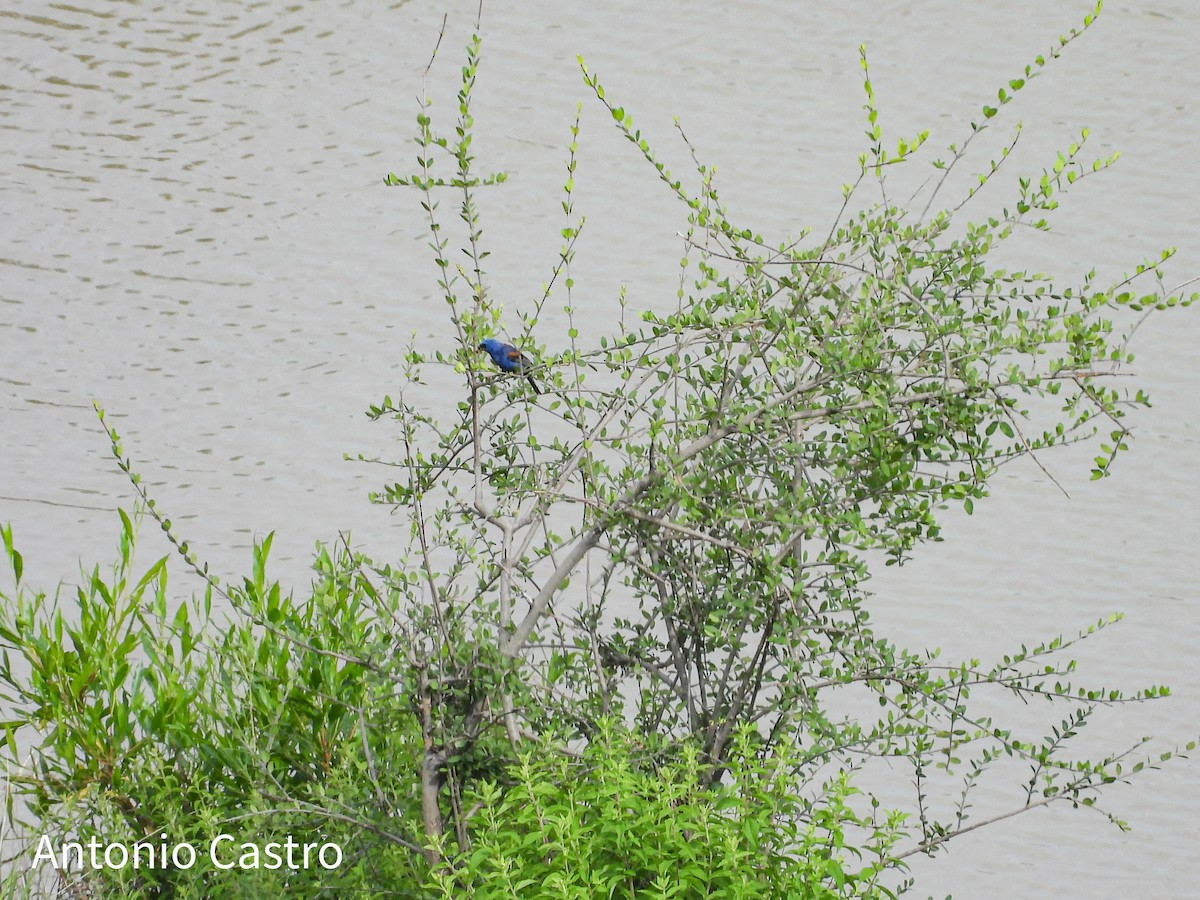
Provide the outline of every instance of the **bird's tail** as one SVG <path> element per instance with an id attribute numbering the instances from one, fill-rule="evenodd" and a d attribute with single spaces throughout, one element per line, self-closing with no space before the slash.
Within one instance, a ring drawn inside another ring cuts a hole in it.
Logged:
<path id="1" fill-rule="evenodd" d="M 541 392 L 537 384 L 531 375 L 526 375 L 526 377 L 533 389 L 535 395 L 540 395 Z"/>

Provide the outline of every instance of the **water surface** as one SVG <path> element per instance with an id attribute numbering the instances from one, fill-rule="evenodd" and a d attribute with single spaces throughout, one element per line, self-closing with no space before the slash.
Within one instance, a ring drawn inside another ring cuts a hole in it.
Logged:
<path id="1" fill-rule="evenodd" d="M 172 3 L 49 4 L 15 0 L 0 15 L 0 361 L 0 519 L 12 521 L 32 580 L 49 584 L 113 553 L 117 507 L 133 504 L 90 406 L 103 403 L 150 488 L 184 535 L 223 573 L 244 571 L 253 539 L 275 529 L 277 573 L 302 583 L 312 543 L 349 529 L 357 545 L 385 557 L 401 521 L 364 498 L 386 475 L 342 460 L 343 452 L 396 453 L 393 431 L 365 421 L 363 409 L 399 385 L 400 353 L 412 336 L 429 349 L 451 345 L 416 196 L 381 187 L 384 172 L 412 168 L 415 101 L 445 11 L 450 23 L 427 86 L 446 117 L 477 3 L 230 3 L 209 7 Z M 607 331 L 622 286 L 634 307 L 672 305 L 684 216 L 587 97 L 574 57 L 581 53 L 676 169 L 688 166 L 671 121 L 678 115 L 703 157 L 718 166 L 729 207 L 764 232 L 827 224 L 863 145 L 858 43 L 867 41 L 883 124 L 893 140 L 929 126 L 934 148 L 965 138 L 968 117 L 1087 11 L 1087 3 L 962 4 L 946 0 L 896 0 L 863 5 L 826 2 L 560 4 L 542 1 L 485 4 L 485 61 L 477 97 L 479 161 L 512 177 L 482 199 L 494 294 L 518 309 L 538 295 L 558 251 L 567 130 L 578 100 L 585 102 L 576 205 L 589 219 L 574 271 L 584 321 Z M 1104 483 L 1088 484 L 1086 454 L 1047 459 L 1069 500 L 1033 465 L 1006 470 L 973 518 L 951 517 L 946 541 L 876 580 L 877 619 L 902 642 L 985 658 L 1124 610 L 1129 621 L 1086 650 L 1087 675 L 1100 682 L 1174 685 L 1173 701 L 1106 717 L 1106 747 L 1152 732 L 1170 744 L 1200 732 L 1197 590 L 1200 312 L 1150 320 L 1137 336 L 1138 372 L 1157 403 L 1138 416 L 1134 452 Z M 1182 249 L 1172 277 L 1200 273 L 1200 180 L 1195 163 L 1200 72 L 1193 64 L 1200 12 L 1190 0 L 1109 1 L 1099 26 L 1025 93 L 1002 129 L 1026 121 L 1017 161 L 1036 172 L 1087 125 L 1096 156 L 1122 150 L 1120 166 L 1069 198 L 1051 238 L 1019 245 L 1027 266 L 1078 275 L 1094 265 L 1110 276 L 1171 243 Z M 1051 808 L 957 840 L 948 856 L 914 865 L 922 895 L 973 897 L 1192 897 L 1200 880 L 1194 809 L 1200 808 L 1200 779 L 1195 766 L 1175 766 L 1111 795 L 1105 806 L 1136 826 L 1122 835 L 1097 816 Z M 979 818 L 1017 802 L 1011 788 L 990 794 Z M 435 372 L 430 397 L 455 397 L 456 380 Z M 542 319 L 547 342 L 567 326 L 553 311 Z M 147 528 L 146 561 L 168 548 Z"/>

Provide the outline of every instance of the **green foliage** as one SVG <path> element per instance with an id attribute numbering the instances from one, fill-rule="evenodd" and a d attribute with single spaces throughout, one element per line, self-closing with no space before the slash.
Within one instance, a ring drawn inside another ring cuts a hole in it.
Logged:
<path id="1" fill-rule="evenodd" d="M 997 252 L 1017 230 L 1045 231 L 1065 195 L 1117 158 L 1086 159 L 1087 131 L 1039 172 L 1010 174 L 1012 142 L 954 197 L 946 196 L 978 136 L 999 121 L 1017 94 L 1093 23 L 1095 12 L 1003 86 L 947 158 L 931 161 L 936 175 L 924 193 L 901 205 L 888 192 L 890 172 L 918 161 L 929 134 L 888 142 L 862 51 L 868 148 L 833 220 L 791 235 L 765 236 L 724 208 L 715 174 L 679 129 L 695 172 L 678 178 L 582 59 L 584 80 L 617 128 L 681 204 L 688 246 L 676 308 L 649 307 L 627 324 L 623 297 L 613 330 L 580 345 L 569 268 L 582 225 L 571 200 L 579 125 L 571 129 L 561 258 L 548 283 L 562 295 L 570 344 L 550 355 L 535 337 L 544 298 L 524 313 L 514 339 L 542 362 L 543 400 L 533 401 L 475 361 L 476 340 L 502 329 L 504 310 L 487 296 L 478 247 L 483 235 L 468 199 L 459 208 L 474 266 L 439 282 L 460 333 L 456 350 L 437 357 L 464 374 L 466 398 L 450 416 L 429 415 L 419 396 L 421 361 L 414 358 L 412 388 L 372 410 L 393 417 L 410 449 L 377 500 L 412 512 L 415 562 L 435 546 L 456 561 L 450 568 L 425 564 L 431 598 L 481 615 L 502 655 L 521 666 L 524 703 L 499 693 L 512 739 L 522 726 L 585 741 L 614 713 L 627 716 L 643 734 L 698 744 L 715 786 L 739 727 L 754 722 L 769 754 L 792 740 L 814 749 L 789 772 L 799 785 L 817 785 L 825 767 L 876 759 L 906 760 L 916 785 L 906 854 L 931 851 L 970 828 L 968 794 L 1001 756 L 1023 759 L 1032 771 L 1022 811 L 1062 799 L 1085 805 L 1115 776 L 1129 750 L 1080 761 L 1067 748 L 1100 705 L 1162 697 L 1158 687 L 1129 692 L 1075 683 L 1067 648 L 1093 631 L 1024 648 L 998 662 L 941 663 L 935 652 L 906 651 L 873 630 L 865 585 L 874 562 L 901 563 L 938 536 L 949 505 L 972 513 L 1001 465 L 1102 436 L 1092 475 L 1103 478 L 1129 444 L 1128 415 L 1149 400 L 1126 376 L 1138 310 L 1188 304 L 1194 299 L 1162 285 L 1170 248 L 1105 284 L 1090 271 L 1078 282 L 996 263 Z M 1037 696 L 1067 707 L 1046 738 L 1024 735 L 980 710 L 983 692 L 1020 703 Z M 959 804 L 932 810 L 926 787 L 931 772 L 965 780 Z M 982 210 L 980 187 L 1007 180 L 1006 199 Z M 422 131 L 421 145 L 441 147 L 457 165 L 463 151 Z M 431 210 L 430 181 L 387 179 L 419 186 Z M 464 80 L 457 140 L 471 98 Z M 434 242 L 443 234 L 441 219 L 430 216 Z M 481 183 L 458 179 L 464 196 Z"/>
<path id="2" fill-rule="evenodd" d="M 264 576 L 270 536 L 256 549 L 252 575 L 236 593 L 236 617 L 222 624 L 211 620 L 212 585 L 199 600 L 170 603 L 165 559 L 134 577 L 135 522 L 122 511 L 118 559 L 110 575 L 87 571 L 71 605 L 27 588 L 18 577 L 16 592 L 0 594 L 0 694 L 6 705 L 4 758 L 9 769 L 9 816 L 33 835 L 97 843 L 192 843 L 199 859 L 192 869 L 154 867 L 106 869 L 81 875 L 95 896 L 258 896 L 325 888 L 357 890 L 387 869 L 402 883 L 418 880 L 410 859 L 421 835 L 403 824 L 420 825 L 408 784 L 381 777 L 389 768 L 412 769 L 420 755 L 406 702 L 396 694 L 390 680 L 352 655 L 375 648 L 378 607 L 366 608 L 374 596 L 358 577 L 349 551 L 319 552 L 311 598 L 299 604 Z M 240 843 L 338 843 L 346 862 L 335 874 L 316 867 L 301 872 L 215 868 L 206 855 L 210 840 L 230 834 L 223 861 L 237 858 Z M 13 575 L 20 568 L 9 530 L 3 532 Z M 21 805 L 35 818 L 25 822 Z"/>
<path id="3" fill-rule="evenodd" d="M 888 852 L 899 834 L 898 819 L 878 822 L 855 813 L 851 803 L 856 794 L 844 772 L 823 786 L 818 802 L 805 801 L 778 771 L 800 755 L 792 748 L 782 748 L 771 762 L 756 757 L 757 739 L 748 728 L 739 732 L 728 762 L 728 785 L 713 789 L 696 743 L 652 749 L 610 721 L 604 722 L 578 760 L 547 747 L 525 753 L 511 774 L 516 782 L 505 787 L 483 781 L 468 796 L 481 808 L 470 828 L 472 852 L 432 873 L 441 898 L 590 898 L 600 896 L 651 898 L 831 898 L 878 896 L 880 873 L 889 868 Z M 848 850 L 845 833 L 853 828 L 871 829 L 864 847 Z"/>

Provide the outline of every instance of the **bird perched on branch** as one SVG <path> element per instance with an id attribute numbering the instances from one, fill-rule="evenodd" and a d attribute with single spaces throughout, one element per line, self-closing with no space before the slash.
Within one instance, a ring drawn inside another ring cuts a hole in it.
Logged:
<path id="1" fill-rule="evenodd" d="M 536 382 L 527 371 L 533 367 L 534 363 L 516 347 L 493 338 L 489 338 L 482 341 L 478 346 L 478 350 L 486 351 L 495 365 L 505 372 L 521 374 L 525 375 L 536 395 L 541 393 Z"/>

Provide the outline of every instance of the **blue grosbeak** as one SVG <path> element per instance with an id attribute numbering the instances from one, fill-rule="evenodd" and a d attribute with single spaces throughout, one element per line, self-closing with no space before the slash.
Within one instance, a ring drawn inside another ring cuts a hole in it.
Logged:
<path id="1" fill-rule="evenodd" d="M 484 339 L 476 349 L 486 351 L 495 365 L 505 372 L 524 374 L 536 394 L 541 393 L 536 383 L 527 370 L 533 367 L 533 362 L 515 347 L 494 338 Z"/>

